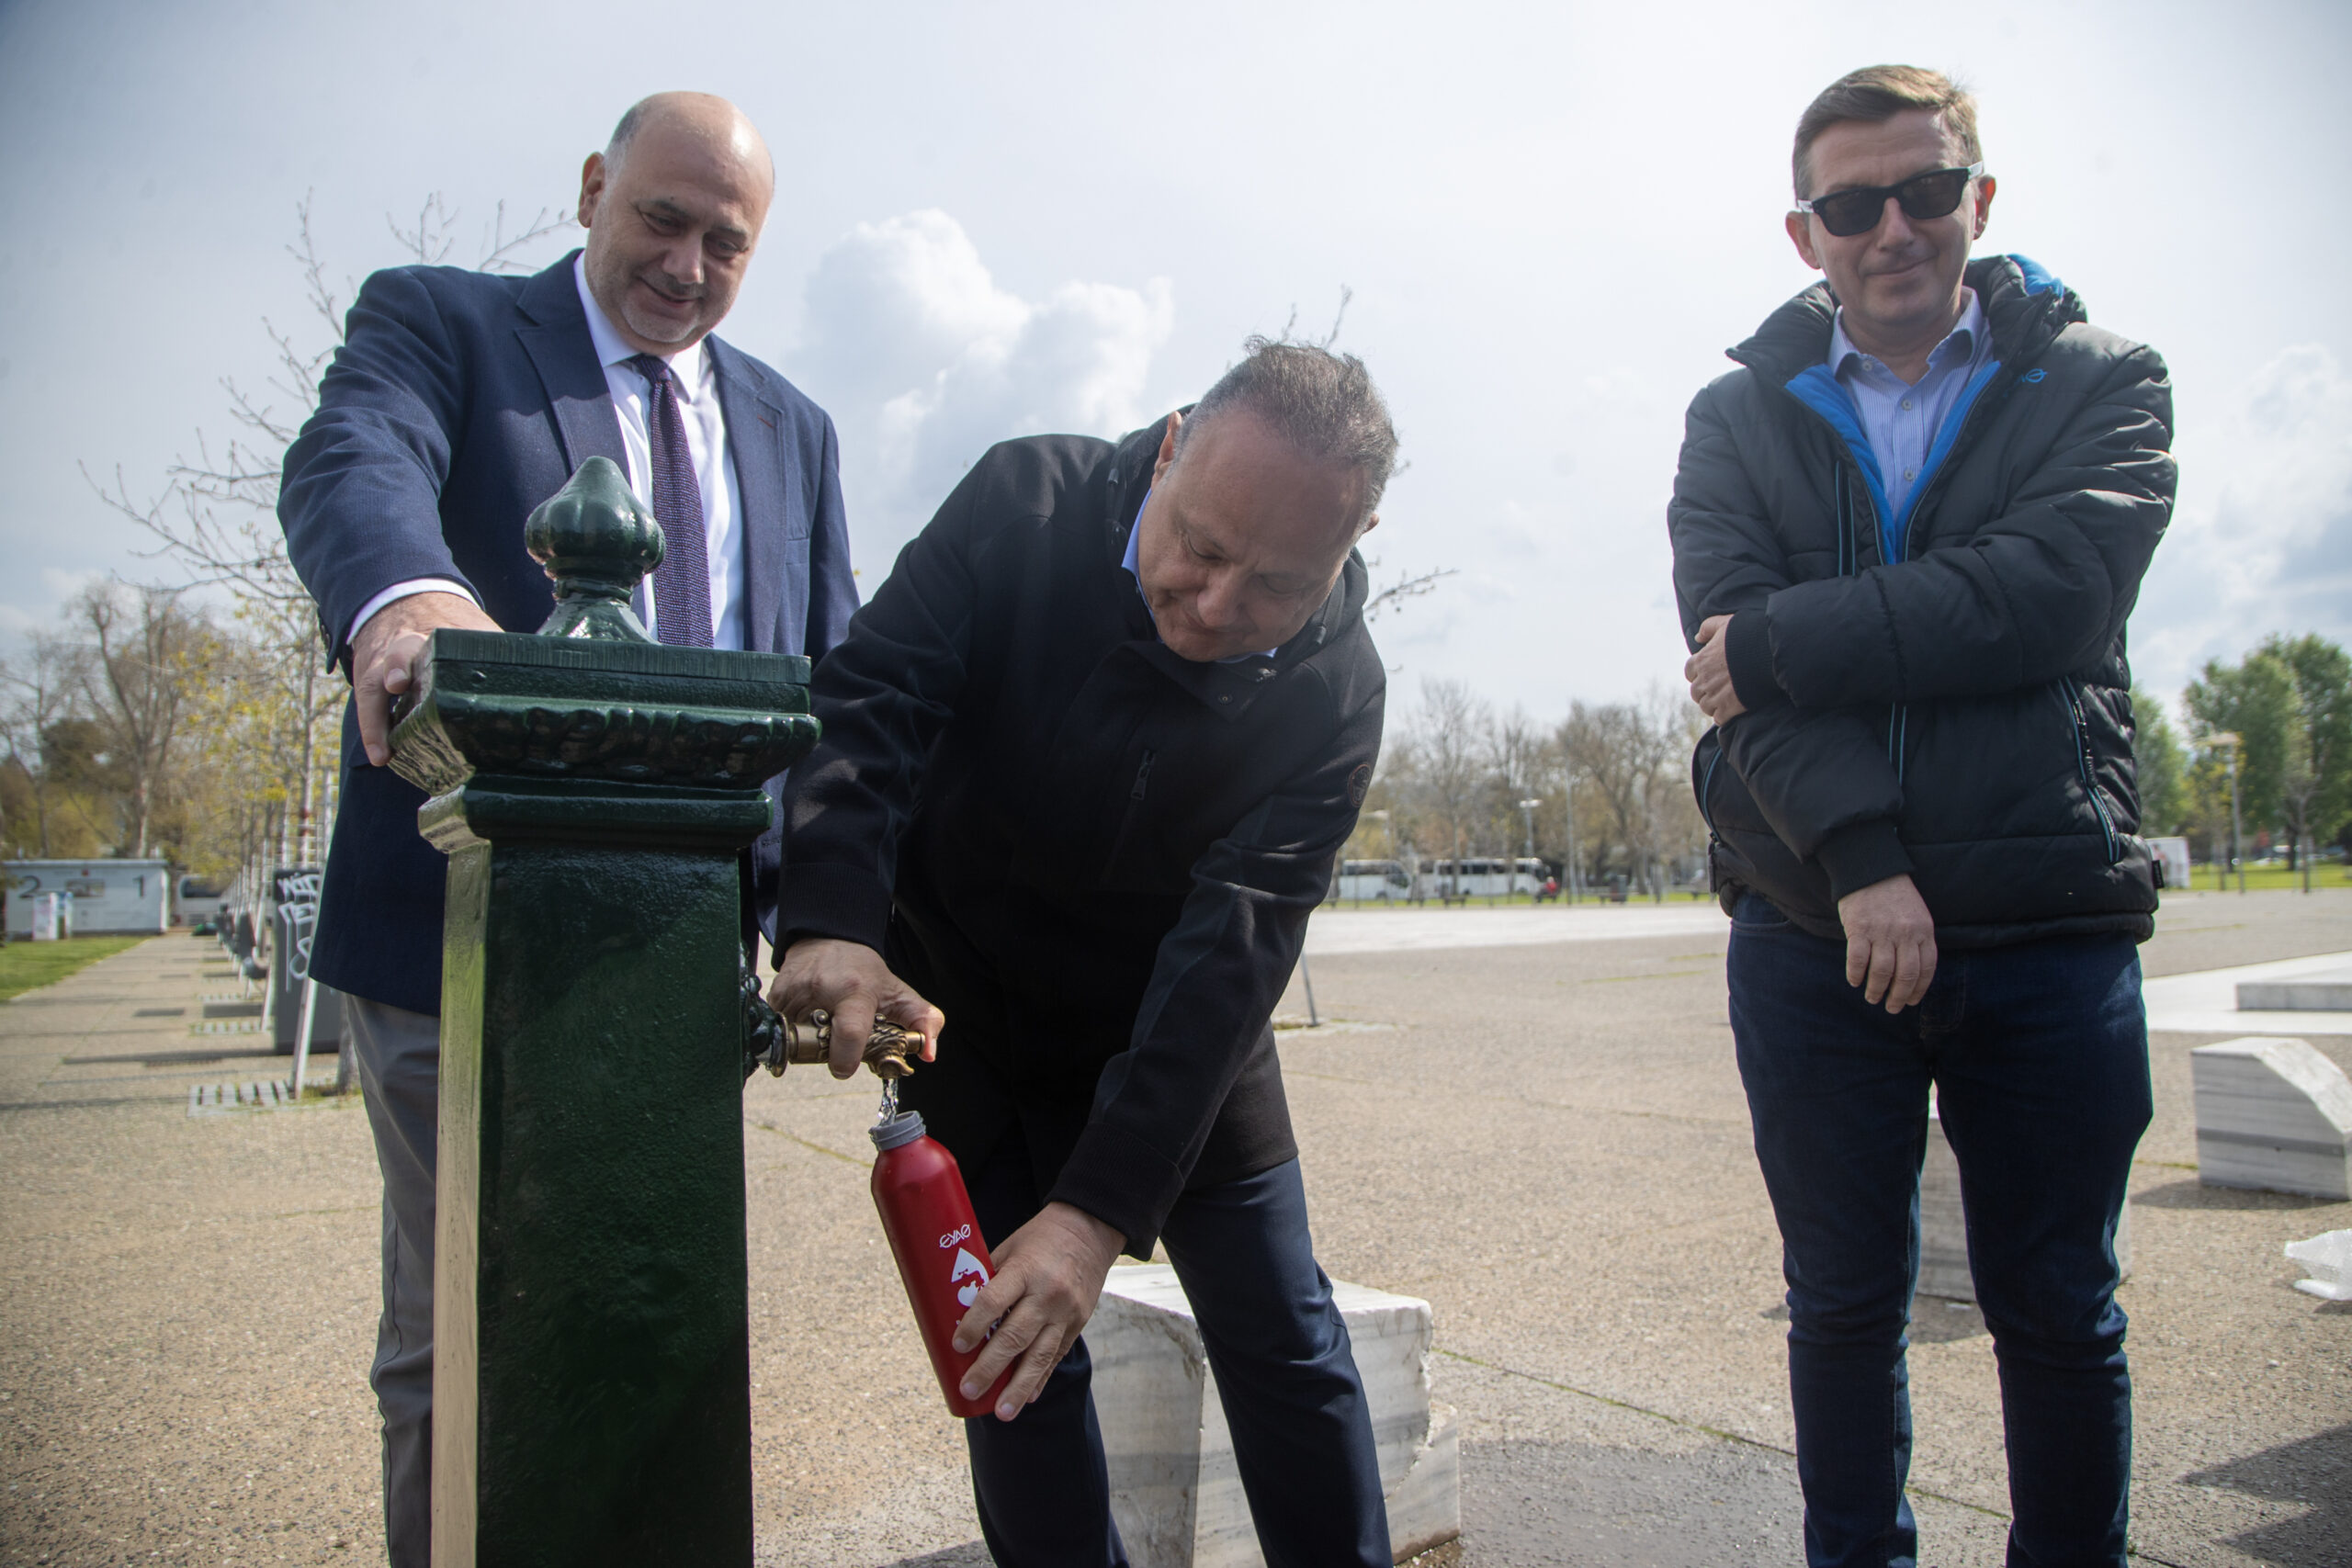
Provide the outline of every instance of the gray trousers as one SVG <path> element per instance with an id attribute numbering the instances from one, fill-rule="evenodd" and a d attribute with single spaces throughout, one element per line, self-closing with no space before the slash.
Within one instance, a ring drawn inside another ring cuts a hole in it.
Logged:
<path id="1" fill-rule="evenodd" d="M 377 1351 L 369 1374 L 383 1422 L 383 1478 L 387 1538 L 390 1568 L 429 1568 L 431 1540 L 431 1468 L 439 1021 L 437 1018 L 353 997 L 346 998 L 346 1039 L 354 1050 L 382 1177 L 382 1304 Z"/>

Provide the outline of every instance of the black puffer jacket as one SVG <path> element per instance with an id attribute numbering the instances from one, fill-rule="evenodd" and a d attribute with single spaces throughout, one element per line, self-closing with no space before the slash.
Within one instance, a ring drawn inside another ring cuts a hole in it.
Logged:
<path id="1" fill-rule="evenodd" d="M 1937 919 L 1939 944 L 1972 949 L 2079 931 L 2149 932 L 2157 898 L 2134 785 L 2125 625 L 2174 500 L 2170 382 L 2155 352 L 2088 325 L 2077 296 L 2023 257 L 1988 257 L 1967 267 L 1993 337 L 1992 359 L 1962 399 L 1892 535 L 1894 560 L 1881 545 L 1883 489 L 1851 401 L 1824 366 L 1836 302 L 1819 284 L 1782 307 L 1730 355 L 1740 364 L 1693 400 L 1669 515 L 1678 599 L 1687 637 L 1709 615 L 1732 614 L 1726 654 L 1746 713 L 1702 738 L 1692 765 L 1719 892 L 1757 891 L 1815 935 L 1838 936 L 1838 897 L 1891 875 L 1910 873 Z"/>
<path id="2" fill-rule="evenodd" d="M 793 774 L 779 930 L 865 942 L 947 1016 L 936 1062 L 907 1081 L 905 1100 L 970 1170 L 1018 1134 L 1040 1195 L 1073 1203 L 1120 1229 L 1145 1258 L 1181 1192 L 1265 1171 L 1296 1155 L 1270 1020 L 1369 784 L 1382 733 L 1385 673 L 1363 617 L 1368 578 L 1353 554 L 1324 605 L 1272 656 L 1194 664 L 1165 648 L 1122 556 L 1148 490 L 1164 422 L 1112 443 L 1061 434 L 1005 442 L 981 456 L 817 670 L 812 694 L 823 740 Z"/>

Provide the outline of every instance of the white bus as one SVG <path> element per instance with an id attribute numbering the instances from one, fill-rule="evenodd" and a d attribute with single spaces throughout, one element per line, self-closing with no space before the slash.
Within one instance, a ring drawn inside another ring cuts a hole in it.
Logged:
<path id="1" fill-rule="evenodd" d="M 1410 882 L 1400 862 L 1391 860 L 1342 860 L 1334 896 L 1339 901 L 1384 902 L 1406 899 L 1410 894 Z"/>
<path id="2" fill-rule="evenodd" d="M 194 925 L 214 919 L 226 902 L 226 889 L 213 881 L 187 874 L 179 878 L 175 897 L 175 919 L 181 922 Z"/>
<path id="3" fill-rule="evenodd" d="M 1422 877 L 1424 896 L 1450 899 L 1477 897 L 1508 897 L 1520 894 L 1532 895 L 1541 889 L 1548 873 L 1543 862 L 1535 858 L 1464 857 L 1456 872 L 1456 863 L 1447 858 L 1425 863 Z"/>

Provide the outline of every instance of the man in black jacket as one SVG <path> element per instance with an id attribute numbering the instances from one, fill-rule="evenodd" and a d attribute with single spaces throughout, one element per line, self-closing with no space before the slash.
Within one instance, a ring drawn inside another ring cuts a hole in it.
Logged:
<path id="1" fill-rule="evenodd" d="M 1012 1565 L 1120 1563 L 1081 1330 L 1118 1252 L 1147 1258 L 1162 1239 L 1202 1325 L 1258 1532 L 1270 1564 L 1388 1563 L 1388 1540 L 1369 1424 L 1345 1329 L 1314 1256 L 1270 1021 L 1369 783 L 1379 743 L 1385 676 L 1363 619 L 1366 577 L 1353 543 L 1373 525 L 1396 445 L 1385 407 L 1361 363 L 1312 346 L 1259 341 L 1193 410 L 1112 443 L 1058 435 L 1002 443 L 972 468 L 818 671 L 812 694 L 824 740 L 794 776 L 774 1001 L 788 1016 L 831 1010 L 835 1074 L 852 1072 L 877 1010 L 933 1042 L 905 1096 L 960 1162 L 998 1269 L 957 1333 L 967 1350 L 1000 1323 L 966 1382 L 974 1397 L 1018 1361 L 994 1417 L 967 1423 L 981 1527 L 997 1562 Z"/>
<path id="2" fill-rule="evenodd" d="M 2114 1243 L 2131 1159 L 2151 1108 L 2136 943 L 2150 935 L 2156 895 L 2134 791 L 2124 626 L 2173 502 L 2169 383 L 2153 351 L 2089 326 L 2075 295 L 2022 257 L 1968 260 L 1993 200 L 1969 96 L 1934 72 L 1875 66 L 1825 90 L 1798 125 L 1790 236 L 1827 278 L 1773 314 L 1691 407 L 1669 518 L 1693 697 L 1715 722 L 1693 761 L 1718 888 L 1731 915 L 1730 1011 L 1760 1161 L 1784 1241 L 1792 1399 L 1810 1564 L 1910 1564 L 1917 1542 L 1903 1488 L 1911 1444 L 1904 1338 L 1917 1257 L 1917 1195 L 1931 1092 L 1961 1168 L 1974 1281 L 2001 1372 L 2017 1563 L 2122 1563 L 2131 1406 Z"/>

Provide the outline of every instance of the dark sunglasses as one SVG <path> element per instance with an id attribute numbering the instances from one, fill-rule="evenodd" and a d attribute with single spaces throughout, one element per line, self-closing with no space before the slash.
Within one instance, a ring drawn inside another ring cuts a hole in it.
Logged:
<path id="1" fill-rule="evenodd" d="M 1925 172 L 1894 186 L 1851 188 L 1816 198 L 1796 200 L 1796 211 L 1818 217 L 1830 235 L 1850 237 L 1871 231 L 1881 222 L 1888 198 L 1898 201 L 1905 215 L 1917 221 L 1941 218 L 1954 212 L 1970 181 L 1982 175 L 1985 165 L 1980 161 L 1964 168 L 1955 167 Z"/>

